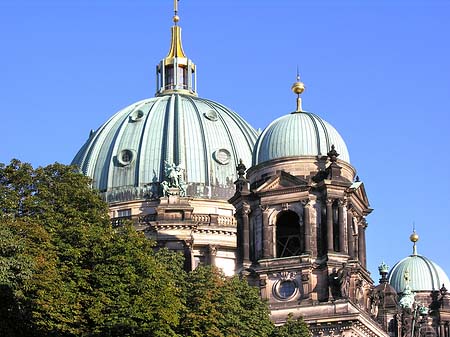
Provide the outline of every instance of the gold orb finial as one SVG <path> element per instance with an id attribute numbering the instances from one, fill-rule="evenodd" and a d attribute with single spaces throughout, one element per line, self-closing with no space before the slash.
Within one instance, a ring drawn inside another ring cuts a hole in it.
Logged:
<path id="1" fill-rule="evenodd" d="M 419 241 L 419 235 L 416 233 L 415 228 L 415 223 L 413 226 L 413 232 L 410 236 L 410 241 L 413 242 L 413 255 L 417 255 L 417 247 L 416 242 Z"/>
<path id="2" fill-rule="evenodd" d="M 419 235 L 414 231 L 410 236 L 410 241 L 414 243 L 416 243 L 419 239 Z"/>
<path id="3" fill-rule="evenodd" d="M 300 112 L 303 111 L 302 108 L 302 102 L 300 96 L 304 91 L 305 90 L 305 86 L 303 82 L 300 81 L 300 78 L 299 73 L 297 68 L 297 81 L 292 85 L 291 89 L 293 92 L 293 93 L 297 95 L 297 107 L 296 112 Z"/>
<path id="4" fill-rule="evenodd" d="M 291 88 L 294 93 L 298 95 L 302 94 L 304 92 L 305 88 L 304 83 L 299 81 L 293 84 Z"/>
<path id="5" fill-rule="evenodd" d="M 177 15 L 174 15 L 173 17 L 173 21 L 174 23 L 178 23 L 180 19 L 181 18 Z"/>

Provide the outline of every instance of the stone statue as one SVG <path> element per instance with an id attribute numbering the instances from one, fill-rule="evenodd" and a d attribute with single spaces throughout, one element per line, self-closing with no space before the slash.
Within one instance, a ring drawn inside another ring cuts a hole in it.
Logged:
<path id="1" fill-rule="evenodd" d="M 371 297 L 371 304 L 370 309 L 371 315 L 375 318 L 377 318 L 378 314 L 378 307 L 380 303 L 380 297 L 378 293 L 379 292 L 374 291 Z"/>
<path id="2" fill-rule="evenodd" d="M 346 263 L 343 263 L 341 268 L 337 271 L 338 275 L 340 290 L 340 294 L 342 298 L 347 298 L 349 297 L 350 277 L 351 279 L 350 274 L 346 267 Z"/>
<path id="3" fill-rule="evenodd" d="M 364 307 L 366 303 L 364 303 L 364 295 L 363 284 L 363 280 L 359 279 L 356 282 L 355 297 L 357 304 L 362 308 Z"/>
<path id="4" fill-rule="evenodd" d="M 404 289 L 401 297 L 399 303 L 402 308 L 405 308 L 412 309 L 413 306 L 415 301 L 415 295 L 412 290 L 409 283 L 409 272 L 407 269 L 404 274 L 405 285 L 405 289 Z"/>
<path id="5" fill-rule="evenodd" d="M 164 177 L 164 181 L 161 183 L 163 191 L 163 196 L 168 196 L 170 188 L 177 188 L 180 192 L 180 196 L 186 196 L 186 185 L 183 178 L 184 174 L 184 170 L 181 164 L 175 165 L 174 163 L 170 164 L 165 160 Z"/>
<path id="6" fill-rule="evenodd" d="M 402 337 L 411 337 L 412 327 L 412 313 L 410 309 L 405 309 L 407 310 L 404 310 L 401 317 L 402 323 L 401 334 L 402 332 Z"/>
<path id="7" fill-rule="evenodd" d="M 329 275 L 329 294 L 330 300 L 333 300 L 340 297 L 339 286 L 339 278 L 338 271 L 334 267 L 332 271 Z"/>
<path id="8" fill-rule="evenodd" d="M 169 187 L 173 188 L 174 187 L 179 187 L 179 166 L 175 165 L 174 163 L 170 164 L 166 161 L 165 162 L 165 178 L 168 183 Z"/>
<path id="9" fill-rule="evenodd" d="M 169 194 L 169 183 L 167 181 L 163 181 L 161 184 L 162 189 L 162 193 L 164 197 L 167 197 Z"/>

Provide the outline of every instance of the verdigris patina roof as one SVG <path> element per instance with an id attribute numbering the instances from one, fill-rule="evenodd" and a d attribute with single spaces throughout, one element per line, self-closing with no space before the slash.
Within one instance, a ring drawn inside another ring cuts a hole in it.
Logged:
<path id="1" fill-rule="evenodd" d="M 72 163 L 80 167 L 82 172 L 93 179 L 93 186 L 105 194 L 107 201 L 121 201 L 138 199 L 150 194 L 157 197 L 160 182 L 164 180 L 164 163 L 180 165 L 184 170 L 187 195 L 217 199 L 226 199 L 234 193 L 234 182 L 236 175 L 236 167 L 241 158 L 246 166 L 250 167 L 252 150 L 256 139 L 256 131 L 235 112 L 216 102 L 189 95 L 174 93 L 140 101 L 119 111 L 91 135 L 75 157 Z"/>
<path id="2" fill-rule="evenodd" d="M 336 150 L 340 154 L 339 159 L 350 162 L 349 154 L 345 142 L 333 126 L 318 116 L 312 113 L 301 111 L 297 111 L 288 115 L 282 116 L 271 123 L 262 133 L 258 139 L 253 154 L 253 166 L 274 159 L 295 156 L 309 156 L 326 155 L 333 144 Z"/>
<path id="3" fill-rule="evenodd" d="M 388 279 L 390 284 L 395 288 L 397 292 L 403 292 L 408 281 L 412 291 L 438 291 L 444 283 L 446 288 L 450 288 L 450 283 L 448 277 L 441 267 L 423 255 L 413 254 L 403 259 L 394 265 L 389 274 Z M 409 276 L 405 280 L 405 273 Z"/>

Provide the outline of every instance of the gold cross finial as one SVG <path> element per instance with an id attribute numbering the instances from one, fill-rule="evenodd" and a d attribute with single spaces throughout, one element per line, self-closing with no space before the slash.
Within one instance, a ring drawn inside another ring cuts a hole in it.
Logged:
<path id="1" fill-rule="evenodd" d="M 178 11 L 178 1 L 180 0 L 174 0 L 174 14 L 173 21 L 176 25 L 179 20 Z"/>

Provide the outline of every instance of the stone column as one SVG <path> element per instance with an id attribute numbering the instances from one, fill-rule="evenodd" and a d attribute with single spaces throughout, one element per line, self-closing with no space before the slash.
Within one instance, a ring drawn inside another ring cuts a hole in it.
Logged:
<path id="1" fill-rule="evenodd" d="M 317 256 L 318 254 L 318 247 L 317 238 L 318 234 L 317 221 L 317 208 L 316 199 L 311 198 L 308 200 L 310 200 L 308 204 L 309 206 L 310 223 L 311 243 L 310 241 L 312 256 Z"/>
<path id="2" fill-rule="evenodd" d="M 347 244 L 345 236 L 346 219 L 344 218 L 345 214 L 345 210 L 344 209 L 346 205 L 346 201 L 345 199 L 341 199 L 340 201 L 339 199 L 338 211 L 339 231 L 339 251 L 344 254 L 348 254 Z"/>
<path id="3" fill-rule="evenodd" d="M 310 204 L 309 200 L 305 200 L 303 203 L 303 214 L 304 220 L 303 222 L 305 231 L 304 232 L 304 238 L 305 246 L 304 244 L 305 252 L 305 253 L 310 254 L 312 253 L 311 248 L 311 231 L 310 210 Z"/>
<path id="4" fill-rule="evenodd" d="M 208 248 L 208 256 L 209 264 L 212 266 L 216 266 L 216 261 L 217 247 L 214 245 L 209 245 Z"/>
<path id="5" fill-rule="evenodd" d="M 333 217 L 332 206 L 333 200 L 327 197 L 326 202 L 326 209 L 327 229 L 327 246 L 328 252 L 333 252 L 334 250 L 334 244 L 333 223 Z"/>
<path id="6" fill-rule="evenodd" d="M 445 327 L 443 323 L 440 323 L 439 328 L 439 337 L 444 337 L 445 335 Z"/>
<path id="7" fill-rule="evenodd" d="M 243 263 L 246 264 L 250 264 L 249 253 L 249 238 L 250 240 L 249 231 L 249 218 L 248 214 L 251 212 L 250 206 L 248 203 L 244 202 L 242 208 L 243 231 L 243 238 L 242 242 L 243 246 Z"/>
<path id="8" fill-rule="evenodd" d="M 348 251 L 348 255 L 349 253 L 351 259 L 355 258 L 354 250 L 354 246 L 353 227 L 353 217 L 352 212 L 350 209 L 351 205 L 347 205 L 347 233 Z"/>
<path id="9" fill-rule="evenodd" d="M 271 233 L 271 229 L 269 225 L 269 207 L 266 205 L 261 205 L 262 217 L 262 235 L 263 255 L 263 259 L 267 259 L 273 257 L 272 255 L 271 257 L 270 241 Z"/>
<path id="10" fill-rule="evenodd" d="M 359 222 L 358 227 L 358 258 L 361 264 L 364 266 L 364 232 L 363 234 L 364 228 L 362 222 Z"/>
<path id="11" fill-rule="evenodd" d="M 185 257 L 184 266 L 185 270 L 190 271 L 192 271 L 195 267 L 195 265 L 193 253 L 193 242 L 191 241 L 185 241 L 184 244 L 184 259 Z"/>
<path id="12" fill-rule="evenodd" d="M 361 231 L 359 235 L 360 241 L 361 241 L 362 255 L 360 252 L 361 256 L 361 261 L 360 261 L 365 268 L 367 267 L 366 250 L 366 246 L 365 231 L 367 227 L 367 223 L 365 219 L 364 218 L 362 222 L 361 220 L 362 227 L 361 225 Z"/>
<path id="13" fill-rule="evenodd" d="M 354 259 L 356 260 L 360 260 L 360 243 L 359 236 L 360 228 L 359 217 L 355 210 L 352 213 L 353 215 L 355 230 L 356 233 L 353 234 L 354 241 Z"/>

